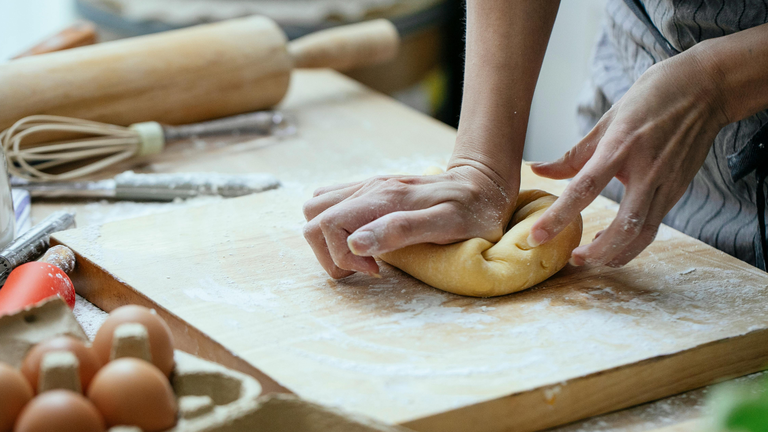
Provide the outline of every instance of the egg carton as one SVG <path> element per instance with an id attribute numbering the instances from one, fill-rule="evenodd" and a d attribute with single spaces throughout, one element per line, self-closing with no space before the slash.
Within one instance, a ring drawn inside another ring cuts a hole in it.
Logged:
<path id="1" fill-rule="evenodd" d="M 408 432 L 406 428 L 390 425 L 365 417 L 307 401 L 295 395 L 277 393 L 261 395 L 262 388 L 257 380 L 247 375 L 199 358 L 176 349 L 174 353 L 175 368 L 171 378 L 171 383 L 178 401 L 179 413 L 177 424 L 166 432 L 244 432 L 248 431 L 293 432 Z M 63 300 L 56 298 L 39 303 L 13 315 L 0 317 L 0 360 L 19 368 L 27 352 L 37 343 L 57 335 L 68 335 L 85 341 L 89 340 Z M 118 426 L 111 428 L 109 432 L 141 432 L 137 427 Z M 74 380 L 60 379 L 56 382 L 78 382 Z M 60 370 L 72 370 L 75 374 L 76 369 L 64 367 Z"/>
<path id="2" fill-rule="evenodd" d="M 54 297 L 40 302 L 21 311 L 11 315 L 0 316 L 0 361 L 9 364 L 14 367 L 20 368 L 23 360 L 29 350 L 38 343 L 58 335 L 65 335 L 88 342 L 86 334 L 65 302 L 60 297 Z"/>

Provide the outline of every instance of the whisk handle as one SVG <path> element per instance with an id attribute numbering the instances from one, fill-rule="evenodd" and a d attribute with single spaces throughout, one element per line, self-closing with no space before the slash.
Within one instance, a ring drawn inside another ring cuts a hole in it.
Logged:
<path id="1" fill-rule="evenodd" d="M 203 136 L 220 135 L 257 134 L 268 135 L 278 132 L 283 132 L 292 127 L 289 120 L 280 112 L 276 111 L 261 111 L 209 121 L 177 126 L 162 125 L 166 142 Z"/>

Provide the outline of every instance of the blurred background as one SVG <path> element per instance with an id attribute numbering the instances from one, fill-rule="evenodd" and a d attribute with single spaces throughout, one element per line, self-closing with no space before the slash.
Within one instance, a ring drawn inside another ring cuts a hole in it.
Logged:
<path id="1" fill-rule="evenodd" d="M 350 72 L 350 76 L 452 126 L 457 126 L 460 106 L 463 69 L 464 2 L 459 0 L 126 0 L 0 0 L 0 61 L 6 61 L 80 20 L 88 20 L 96 25 L 99 42 L 167 30 L 196 24 L 253 14 L 267 15 L 279 23 L 291 39 L 326 27 L 380 17 L 391 19 L 401 32 L 403 43 L 398 58 L 389 64 Z M 578 97 L 588 79 L 590 53 L 600 28 L 605 0 L 563 0 L 558 15 L 535 93 L 529 125 L 525 155 L 526 160 L 539 161 L 556 159 L 580 139 L 575 114 Z"/>

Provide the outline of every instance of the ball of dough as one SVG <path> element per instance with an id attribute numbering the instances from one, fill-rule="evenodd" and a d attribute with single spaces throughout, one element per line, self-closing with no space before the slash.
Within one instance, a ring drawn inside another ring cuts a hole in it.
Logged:
<path id="1" fill-rule="evenodd" d="M 504 295 L 524 290 L 545 280 L 556 273 L 566 265 L 574 248 L 579 245 L 582 233 L 582 221 L 580 216 L 553 239 L 537 247 L 531 248 L 527 242 L 531 226 L 558 197 L 539 190 L 524 190 L 519 193 L 515 211 L 507 231 L 496 244 L 481 238 L 475 238 L 448 245 L 440 245 L 428 243 L 415 245 L 381 255 L 381 259 L 433 287 L 456 294 L 477 297 L 490 297 Z"/>

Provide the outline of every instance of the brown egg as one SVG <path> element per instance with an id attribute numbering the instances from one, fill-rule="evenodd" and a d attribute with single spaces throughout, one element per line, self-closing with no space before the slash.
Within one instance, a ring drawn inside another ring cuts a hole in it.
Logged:
<path id="1" fill-rule="evenodd" d="M 43 393 L 34 398 L 24 409 L 18 418 L 13 432 L 101 432 L 105 431 L 104 419 L 93 404 L 82 395 L 68 390 L 51 390 Z"/>
<path id="2" fill-rule="evenodd" d="M 9 365 L 4 363 L 0 363 L 0 432 L 10 432 L 13 428 L 14 423 L 17 417 L 24 407 L 32 398 L 34 394 L 30 385 L 20 371 Z"/>
<path id="3" fill-rule="evenodd" d="M 88 397 L 103 415 L 108 426 L 123 425 L 134 425 L 139 427 L 145 432 L 161 431 L 174 426 L 176 422 L 177 406 L 175 396 L 168 380 L 160 370 L 146 361 L 133 358 L 121 358 L 108 363 L 95 376 L 88 391 Z"/>
<path id="4" fill-rule="evenodd" d="M 149 338 L 152 363 L 162 371 L 167 377 L 171 374 L 174 365 L 172 336 L 169 328 L 163 319 L 159 317 L 155 311 L 147 308 L 135 305 L 128 305 L 113 310 L 98 331 L 93 342 L 93 347 L 101 360 L 105 365 L 109 360 L 113 334 L 116 328 L 123 323 L 139 323 L 146 327 Z"/>
<path id="5" fill-rule="evenodd" d="M 40 364 L 45 353 L 56 351 L 68 351 L 73 353 L 77 358 L 79 362 L 78 372 L 82 390 L 86 391 L 94 375 L 102 365 L 102 363 L 92 348 L 88 346 L 82 341 L 66 336 L 58 336 L 35 345 L 27 354 L 21 366 L 21 371 L 30 383 L 35 392 L 37 392 L 40 369 Z"/>

